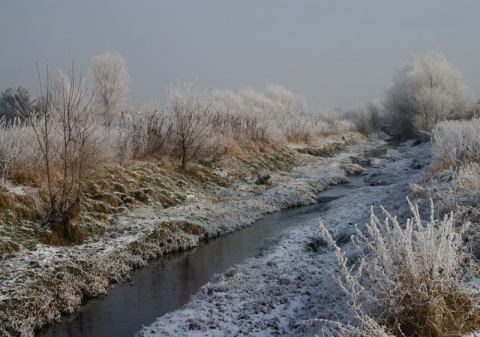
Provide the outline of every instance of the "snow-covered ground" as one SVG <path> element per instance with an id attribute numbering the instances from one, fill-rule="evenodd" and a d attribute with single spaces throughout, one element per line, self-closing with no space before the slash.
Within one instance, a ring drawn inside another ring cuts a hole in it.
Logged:
<path id="1" fill-rule="evenodd" d="M 347 299 L 335 280 L 337 265 L 335 254 L 322 238 L 319 229 L 319 223 L 323 223 L 331 232 L 337 243 L 353 262 L 357 257 L 349 238 L 354 232 L 354 223 L 360 226 L 369 221 L 371 207 L 377 211 L 382 204 L 392 214 L 409 216 L 406 198 L 410 191 L 408 183 L 422 172 L 421 168 L 429 161 L 429 142 L 417 146 L 405 145 L 374 162 L 379 168 L 378 172 L 368 177 L 369 181 L 376 185 L 357 189 L 349 195 L 331 202 L 328 209 L 318 218 L 287 231 L 266 243 L 265 248 L 257 257 L 249 259 L 220 275 L 216 275 L 210 282 L 202 287 L 183 308 L 167 314 L 139 332 L 139 336 L 270 336 L 275 335 L 296 336 L 321 334 L 322 324 L 317 319 L 327 319 L 347 323 L 352 320 L 352 314 L 347 304 Z M 338 166 L 338 161 L 330 165 Z"/>
<path id="2" fill-rule="evenodd" d="M 192 191 L 192 195 L 182 204 L 168 209 L 161 209 L 151 206 L 133 210 L 113 218 L 104 236 L 77 246 L 65 247 L 52 247 L 38 244 L 35 250 L 24 250 L 4 257 L 0 263 L 0 335 L 32 335 L 35 329 L 60 319 L 62 313 L 72 313 L 80 306 L 84 296 L 99 296 L 107 291 L 109 281 L 120 280 L 134 268 L 144 265 L 150 259 L 169 252 L 196 246 L 202 238 L 225 234 L 248 225 L 264 215 L 284 208 L 313 203 L 317 194 L 332 185 L 346 181 L 341 165 L 352 163 L 351 156 L 359 157 L 366 150 L 377 148 L 385 143 L 380 139 L 368 142 L 352 136 L 360 143 L 349 147 L 339 155 L 326 158 L 299 154 L 296 168 L 289 172 L 272 172 L 272 186 L 260 194 L 251 193 L 251 184 L 241 180 L 231 188 L 216 187 L 208 194 L 201 191 Z M 390 169 L 386 169 L 386 176 L 391 174 Z"/>

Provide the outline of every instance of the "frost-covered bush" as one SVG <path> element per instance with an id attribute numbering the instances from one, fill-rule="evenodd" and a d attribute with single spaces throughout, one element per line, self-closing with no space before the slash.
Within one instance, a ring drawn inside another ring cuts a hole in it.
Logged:
<path id="1" fill-rule="evenodd" d="M 194 158 L 206 158 L 214 149 L 218 145 L 211 140 L 215 134 L 212 124 L 211 101 L 207 95 L 194 88 L 192 85 L 187 84 L 185 85 L 172 88 L 169 95 L 169 104 L 166 110 L 172 121 L 172 149 L 174 154 L 181 158 L 181 165 L 185 170 L 187 162 Z"/>
<path id="2" fill-rule="evenodd" d="M 148 104 L 140 107 L 133 113 L 127 113 L 123 115 L 118 126 L 110 131 L 110 133 L 116 133 L 119 150 L 125 158 L 141 159 L 151 157 L 162 157 L 171 153 L 171 147 L 173 128 L 173 121 L 170 115 L 164 110 L 156 104 Z"/>
<path id="3" fill-rule="evenodd" d="M 39 158 L 39 150 L 31 128 L 18 120 L 14 120 L 8 123 L 5 119 L 0 119 L 0 186 L 5 185 L 12 176 L 14 170 L 21 171 L 31 171 L 35 169 L 35 163 Z"/>
<path id="4" fill-rule="evenodd" d="M 469 90 L 464 83 L 461 75 L 453 66 L 449 64 L 441 53 L 433 50 L 413 56 L 409 63 L 400 69 L 394 77 L 393 84 L 387 91 L 386 105 L 393 114 L 394 118 L 394 129 L 398 136 L 409 137 L 415 136 L 418 130 L 431 131 L 437 123 L 445 120 L 466 118 L 470 112 L 473 105 L 473 98 Z"/>
<path id="5" fill-rule="evenodd" d="M 446 175 L 442 175 L 433 181 L 430 186 L 424 188 L 434 200 L 440 212 L 444 214 L 453 211 L 457 214 L 457 217 L 465 221 L 469 221 L 475 224 L 480 223 L 480 210 L 478 206 L 480 203 L 480 165 L 476 163 L 469 163 L 462 166 L 456 171 Z M 471 229 L 476 231 L 476 225 Z"/>
<path id="6" fill-rule="evenodd" d="M 306 104 L 304 99 L 279 85 L 270 85 L 261 91 L 250 88 L 243 89 L 238 92 L 229 91 L 214 91 L 212 96 L 213 104 L 217 113 L 215 123 L 219 131 L 230 136 L 241 145 L 253 141 L 267 141 L 271 140 L 282 141 L 304 141 L 309 139 L 312 133 L 312 126 L 306 115 Z"/>
<path id="7" fill-rule="evenodd" d="M 374 100 L 367 105 L 360 105 L 356 107 L 340 111 L 336 111 L 337 124 L 341 121 L 348 121 L 353 129 L 364 134 L 368 134 L 372 132 L 377 132 L 381 130 L 382 125 L 390 125 L 391 119 L 384 106 L 378 101 Z"/>
<path id="8" fill-rule="evenodd" d="M 330 110 L 321 110 L 312 115 L 308 116 L 310 121 L 312 124 L 312 132 L 316 135 L 326 136 L 339 134 L 343 134 L 348 132 L 357 131 L 357 128 L 354 122 L 349 119 L 345 119 L 345 116 L 336 111 Z"/>
<path id="9" fill-rule="evenodd" d="M 466 231 L 468 224 L 457 227 L 452 213 L 439 220 L 434 219 L 432 202 L 430 219 L 424 223 L 420 217 L 418 207 L 409 204 L 414 217 L 402 225 L 390 214 L 382 208 L 385 219 L 381 221 L 372 210 L 370 222 L 363 231 L 358 228 L 353 241 L 361 257 L 358 265 L 350 267 L 345 255 L 335 243 L 327 229 L 321 225 L 322 233 L 335 248 L 340 271 L 339 284 L 349 297 L 356 320 L 353 325 L 327 322 L 332 328 L 327 335 L 344 336 L 455 336 L 477 329 L 479 319 L 476 295 L 467 288 L 463 265 L 469 257 L 462 247 L 462 236 Z"/>
<path id="10" fill-rule="evenodd" d="M 456 169 L 464 164 L 471 162 L 475 162 L 480 163 L 480 119 L 474 119 L 466 121 L 446 121 L 439 124 L 433 131 L 432 158 L 434 166 L 438 169 L 445 168 Z"/>
<path id="11" fill-rule="evenodd" d="M 383 125 L 387 125 L 391 123 L 390 117 L 382 103 L 381 104 L 378 100 L 374 100 L 367 105 L 367 109 L 369 116 L 370 126 L 373 131 L 380 131 L 382 126 Z"/>
<path id="12" fill-rule="evenodd" d="M 56 82 L 48 75 L 47 93 L 40 93 L 39 101 L 44 104 L 35 111 L 24 111 L 23 115 L 32 117 L 23 125 L 2 123 L 0 132 L 0 168 L 2 184 L 11 176 L 12 170 L 41 174 L 39 167 L 71 167 L 65 164 L 71 156 L 72 161 L 84 167 L 93 164 L 113 162 L 123 164 L 133 159 L 172 157 L 179 158 L 184 168 L 188 160 L 215 161 L 230 149 L 249 146 L 256 142 L 282 143 L 287 141 L 307 142 L 315 137 L 349 132 L 356 129 L 352 122 L 340 119 L 333 113 L 307 114 L 305 99 L 278 85 L 270 85 L 262 90 L 247 88 L 235 92 L 230 90 L 207 92 L 202 92 L 189 84 L 171 89 L 167 107 L 161 107 L 157 104 L 148 104 L 130 111 L 125 109 L 121 115 L 107 120 L 95 103 L 99 93 L 76 87 L 84 83 L 71 83 L 72 74 L 61 74 Z M 74 100 L 81 94 L 82 106 L 73 106 Z M 72 106 L 70 110 L 62 110 L 62 100 Z M 81 118 L 70 118 L 73 109 L 81 114 Z M 62 138 L 63 130 L 72 131 L 71 135 Z M 114 110 L 120 115 L 117 104 Z M 76 161 L 75 156 L 83 158 Z M 49 116 L 46 120 L 44 111 Z"/>

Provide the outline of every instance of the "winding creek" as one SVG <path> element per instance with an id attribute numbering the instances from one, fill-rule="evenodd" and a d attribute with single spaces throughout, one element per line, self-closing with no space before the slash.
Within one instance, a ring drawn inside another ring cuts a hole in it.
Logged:
<path id="1" fill-rule="evenodd" d="M 317 217 L 328 202 L 349 193 L 354 189 L 365 185 L 364 176 L 349 176 L 350 184 L 335 186 L 319 195 L 317 204 L 303 207 L 288 209 L 272 214 L 265 215 L 264 218 L 241 230 L 206 242 L 191 250 L 166 256 L 154 261 L 144 268 L 133 272 L 130 283 L 115 285 L 103 299 L 90 300 L 75 314 L 65 318 L 59 323 L 36 335 L 38 336 L 64 337 L 132 336 L 144 326 L 150 324 L 158 317 L 182 307 L 199 288 L 210 280 L 215 273 L 220 273 L 250 257 L 254 257 L 265 244 L 265 239 L 276 236 L 283 231 Z M 365 154 L 369 157 L 376 157 L 385 154 L 387 149 Z"/>

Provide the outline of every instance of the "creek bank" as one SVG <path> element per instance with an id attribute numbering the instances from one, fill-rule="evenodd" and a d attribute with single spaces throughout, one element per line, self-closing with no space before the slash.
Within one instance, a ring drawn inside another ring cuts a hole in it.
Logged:
<path id="1" fill-rule="evenodd" d="M 0 334 L 7 336 L 12 335 L 31 336 L 35 330 L 59 320 L 62 315 L 75 312 L 85 298 L 100 296 L 107 292 L 109 282 L 122 282 L 132 269 L 143 266 L 151 259 L 161 255 L 197 246 L 201 240 L 222 235 L 247 226 L 267 213 L 274 212 L 284 208 L 310 204 L 316 202 L 316 195 L 331 185 L 346 182 L 345 176 L 339 165 L 352 162 L 350 157 L 384 144 L 380 138 L 369 142 L 354 135 L 347 142 L 357 142 L 335 157 L 323 158 L 299 153 L 296 168 L 289 172 L 272 172 L 270 181 L 272 185 L 260 195 L 253 194 L 251 184 L 240 180 L 228 188 L 217 185 L 209 190 L 209 195 L 193 195 L 187 198 L 183 204 L 165 209 L 152 206 L 139 208 L 114 217 L 111 225 L 116 229 L 93 241 L 70 247 L 55 247 L 39 245 L 32 251 L 22 251 L 2 260 L 0 275 Z"/>
<path id="2" fill-rule="evenodd" d="M 361 227 L 369 221 L 371 208 L 379 214 L 381 204 L 390 212 L 402 218 L 409 215 L 406 197 L 410 192 L 409 181 L 422 175 L 422 169 L 415 164 L 420 161 L 426 165 L 429 159 L 430 143 L 425 143 L 415 147 L 408 144 L 400 147 L 394 156 L 383 156 L 377 161 L 384 178 L 383 183 L 359 188 L 342 198 L 330 202 L 327 209 L 315 219 L 287 231 L 270 241 L 261 254 L 233 267 L 224 273 L 214 276 L 212 280 L 200 289 L 183 308 L 160 317 L 156 321 L 139 332 L 140 337 L 153 336 L 208 336 L 305 336 L 320 335 L 325 326 L 317 319 L 326 319 L 348 323 L 353 321 L 353 313 L 348 304 L 348 299 L 339 287 L 334 278 L 337 274 L 337 258 L 320 234 L 319 223 L 323 223 L 353 263 L 359 258 L 350 239 L 355 230 L 354 223 Z"/>

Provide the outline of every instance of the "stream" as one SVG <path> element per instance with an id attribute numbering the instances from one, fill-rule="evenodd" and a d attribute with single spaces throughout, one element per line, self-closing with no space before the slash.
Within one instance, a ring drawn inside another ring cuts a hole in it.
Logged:
<path id="1" fill-rule="evenodd" d="M 132 282 L 116 285 L 110 289 L 104 298 L 90 300 L 74 314 L 64 318 L 61 322 L 46 329 L 36 336 L 61 337 L 79 337 L 132 336 L 141 329 L 143 325 L 149 325 L 158 317 L 182 307 L 199 288 L 210 280 L 214 274 L 220 273 L 250 257 L 254 257 L 265 244 L 264 240 L 277 235 L 282 231 L 318 217 L 328 202 L 348 194 L 355 188 L 368 185 L 363 181 L 364 175 L 348 177 L 350 184 L 332 186 L 330 189 L 319 194 L 318 203 L 303 207 L 287 209 L 272 214 L 268 214 L 250 226 L 227 235 L 212 239 L 190 250 L 161 257 L 143 268 L 133 272 L 131 278 Z M 366 153 L 366 157 L 376 157 L 385 154 L 387 150 L 381 149 L 371 153 Z"/>

